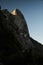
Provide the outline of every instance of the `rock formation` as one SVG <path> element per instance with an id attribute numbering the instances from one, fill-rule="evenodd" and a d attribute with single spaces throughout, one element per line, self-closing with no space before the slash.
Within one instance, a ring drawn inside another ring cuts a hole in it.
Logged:
<path id="1" fill-rule="evenodd" d="M 19 10 L 20 9 L 17 9 L 14 11 L 10 13 L 7 9 L 3 9 L 5 10 L 0 10 L 0 65 L 43 65 L 43 45 L 42 45 L 30 37 L 28 30 L 28 28 L 26 22 L 26 21 L 23 15 Z"/>

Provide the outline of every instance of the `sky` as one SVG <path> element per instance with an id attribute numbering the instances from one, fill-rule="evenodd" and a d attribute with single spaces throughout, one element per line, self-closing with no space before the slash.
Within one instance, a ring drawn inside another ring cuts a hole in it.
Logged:
<path id="1" fill-rule="evenodd" d="M 39 42 L 43 44 L 43 0 L 0 0 L 0 4 L 3 10 L 4 9 L 8 9 L 9 12 L 10 10 L 10 12 L 15 9 L 18 8 L 20 11 L 21 9 L 22 14 L 23 13 L 28 26 L 29 32 L 31 37 Z"/>

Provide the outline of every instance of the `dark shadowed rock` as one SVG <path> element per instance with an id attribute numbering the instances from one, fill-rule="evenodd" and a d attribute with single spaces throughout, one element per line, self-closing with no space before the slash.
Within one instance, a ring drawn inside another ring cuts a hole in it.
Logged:
<path id="1" fill-rule="evenodd" d="M 25 36 L 24 34 L 25 37 L 28 33 L 29 36 L 29 34 L 26 22 L 24 17 L 22 13 L 20 13 L 22 12 L 18 10 L 20 9 L 15 9 L 15 10 L 11 12 L 11 14 L 16 15 L 19 20 L 20 21 L 15 22 L 16 24 L 17 25 L 18 25 L 20 30 L 23 35 L 24 32 Z"/>
<path id="2" fill-rule="evenodd" d="M 0 9 L 1 11 L 1 7 L 0 5 Z"/>
<path id="3" fill-rule="evenodd" d="M 13 15 L 13 13 L 11 13 L 6 9 L 4 10 L 0 10 L 0 64 L 3 65 L 13 65 L 11 64 L 15 65 L 19 65 L 17 64 L 22 65 L 43 65 L 43 45 L 42 45 L 30 37 L 30 34 L 29 36 L 27 25 L 24 17 L 22 13 L 17 9 L 15 10 L 16 14 L 17 15 Z"/>

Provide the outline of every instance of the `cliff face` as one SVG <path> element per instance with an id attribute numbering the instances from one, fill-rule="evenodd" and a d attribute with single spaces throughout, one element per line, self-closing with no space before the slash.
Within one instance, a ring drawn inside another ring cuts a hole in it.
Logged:
<path id="1" fill-rule="evenodd" d="M 36 41 L 31 38 L 29 34 L 26 22 L 24 17 L 22 13 L 17 9 L 15 10 L 16 14 L 14 14 L 14 10 L 11 14 L 7 9 L 3 10 L 0 10 L 0 65 L 7 65 L 11 64 L 12 65 L 12 64 L 16 65 L 20 64 L 18 65 L 40 65 L 38 64 L 43 65 L 43 45 L 42 45 Z"/>

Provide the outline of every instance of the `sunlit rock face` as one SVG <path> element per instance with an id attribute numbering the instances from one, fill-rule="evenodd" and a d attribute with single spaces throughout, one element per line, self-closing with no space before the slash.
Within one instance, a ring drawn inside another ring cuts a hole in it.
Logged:
<path id="1" fill-rule="evenodd" d="M 42 45 L 30 37 L 27 26 L 26 21 L 23 15 L 19 9 L 17 9 L 14 11 L 10 12 L 6 9 L 2 10 L 0 10 L 0 65 L 13 65 L 11 64 L 16 65 L 43 65 L 43 45 Z"/>
<path id="2" fill-rule="evenodd" d="M 17 15 L 16 10 L 15 10 L 10 13 L 13 15 Z"/>

